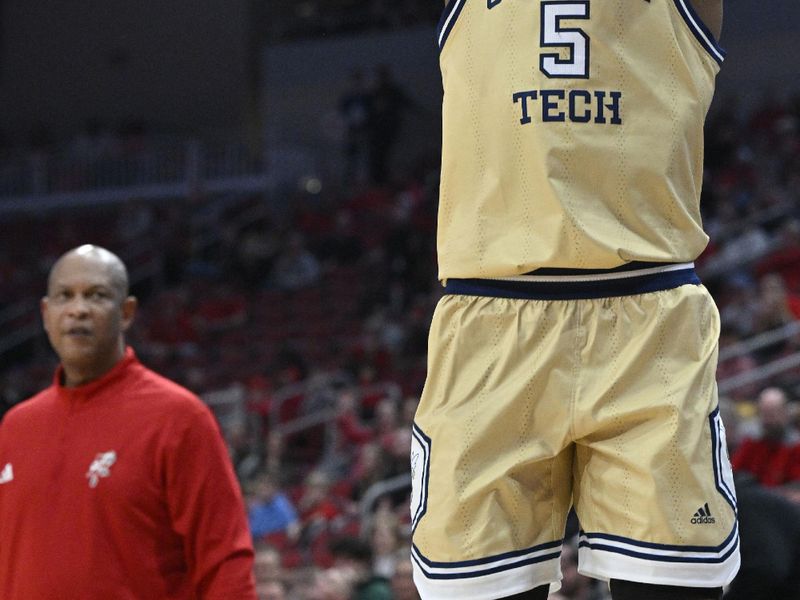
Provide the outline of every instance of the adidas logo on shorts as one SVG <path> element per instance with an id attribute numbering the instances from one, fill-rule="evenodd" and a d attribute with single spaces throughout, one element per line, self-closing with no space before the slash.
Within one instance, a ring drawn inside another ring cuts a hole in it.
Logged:
<path id="1" fill-rule="evenodd" d="M 691 520 L 691 524 L 715 524 L 715 519 L 711 514 L 710 509 L 707 502 L 705 505 L 699 508 L 694 515 Z"/>

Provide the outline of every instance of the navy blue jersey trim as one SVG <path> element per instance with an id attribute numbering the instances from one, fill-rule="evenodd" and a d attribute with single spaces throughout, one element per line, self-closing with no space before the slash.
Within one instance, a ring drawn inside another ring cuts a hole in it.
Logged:
<path id="1" fill-rule="evenodd" d="M 700 44 L 704 47 L 707 52 L 717 63 L 721 65 L 726 55 L 726 51 L 720 46 L 713 34 L 696 12 L 689 1 L 685 0 L 674 0 L 674 4 L 690 29 Z"/>
<path id="2" fill-rule="evenodd" d="M 416 545 L 412 544 L 412 558 L 427 578 L 445 580 L 474 578 L 493 574 L 514 569 L 533 564 L 553 560 L 558 560 L 560 556 L 562 541 L 555 541 L 524 550 L 514 551 L 482 559 L 452 562 L 439 562 L 431 561 L 423 556 Z M 460 570 L 456 573 L 436 573 L 429 570 L 434 568 L 445 569 L 462 569 L 466 567 L 484 567 L 469 571 Z M 505 564 L 491 566 L 491 564 L 501 560 L 513 559 L 517 557 L 521 560 Z M 555 551 L 523 558 L 531 552 L 554 549 Z"/>
<path id="3" fill-rule="evenodd" d="M 416 512 L 412 517 L 412 534 L 422 518 L 427 512 L 428 492 L 428 487 L 430 476 L 430 457 L 432 442 L 431 438 L 429 437 L 414 423 L 412 426 L 412 436 L 416 437 L 426 455 L 423 458 L 423 464 L 424 470 L 421 476 L 420 483 L 422 487 L 420 491 L 421 502 Z"/>
<path id="4" fill-rule="evenodd" d="M 716 564 L 725 562 L 736 550 L 738 546 L 738 542 L 732 546 L 726 553 L 719 557 L 687 557 L 668 555 L 654 555 L 623 548 L 616 547 L 603 544 L 594 543 L 583 540 L 579 543 L 579 547 L 586 547 L 592 550 L 599 551 L 607 551 L 613 553 L 620 554 L 646 560 L 661 562 L 704 564 Z"/>
<path id="5" fill-rule="evenodd" d="M 724 451 L 715 422 L 719 418 L 721 421 L 719 405 L 709 416 L 709 423 L 712 439 L 713 461 L 713 466 L 716 487 L 719 492 L 734 511 L 734 513 L 738 513 L 734 491 L 728 487 L 722 475 L 722 458 L 719 454 Z"/>
<path id="6" fill-rule="evenodd" d="M 559 548 L 564 543 L 560 540 L 557 540 L 525 549 L 513 551 L 492 556 L 485 558 L 462 561 L 450 562 L 440 562 L 432 561 L 424 557 L 416 545 L 412 544 L 413 549 L 421 562 L 425 565 L 432 568 L 457 568 L 474 566 L 478 566 L 497 561 L 523 556 L 530 553 L 538 551 Z M 556 553 L 561 554 L 560 550 Z"/>
<path id="7" fill-rule="evenodd" d="M 618 273 L 624 273 L 657 267 L 662 267 L 671 263 L 657 263 L 641 261 L 632 261 L 619 266 L 608 269 L 586 269 L 564 268 L 542 268 L 526 273 L 526 275 L 546 276 L 555 275 L 566 275 L 570 276 L 579 275 L 602 275 Z"/>
<path id="8" fill-rule="evenodd" d="M 545 282 L 511 281 L 484 279 L 448 279 L 444 290 L 445 294 L 539 300 L 568 300 L 601 298 L 636 295 L 670 289 L 689 284 L 699 286 L 700 280 L 692 267 L 683 270 L 669 271 L 633 277 L 598 281 L 559 281 Z M 535 271 L 538 276 L 541 271 Z"/>
<path id="9" fill-rule="evenodd" d="M 420 563 L 420 558 L 413 554 L 412 557 L 428 579 L 448 580 L 476 578 L 514 569 L 533 564 L 550 560 L 556 560 L 560 558 L 560 552 L 556 552 L 550 554 L 534 557 L 510 564 L 497 566 L 479 571 L 452 573 L 432 573 L 426 570 L 423 564 Z"/>
<path id="10" fill-rule="evenodd" d="M 592 539 L 604 540 L 608 542 L 619 542 L 645 549 L 672 551 L 704 553 L 715 554 L 720 552 L 733 541 L 734 538 L 738 536 L 738 525 L 735 524 L 731 531 L 724 541 L 717 546 L 670 545 L 651 542 L 644 542 L 621 536 L 610 534 L 580 532 L 588 541 L 585 545 L 592 547 L 596 547 Z"/>
<path id="11" fill-rule="evenodd" d="M 467 0 L 452 0 L 444 9 L 437 26 L 437 41 L 440 50 L 442 49 L 454 26 Z"/>

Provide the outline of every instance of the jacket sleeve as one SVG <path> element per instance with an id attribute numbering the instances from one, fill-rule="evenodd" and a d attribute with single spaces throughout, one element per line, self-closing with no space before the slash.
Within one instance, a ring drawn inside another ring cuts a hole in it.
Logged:
<path id="1" fill-rule="evenodd" d="M 227 451 L 216 421 L 209 409 L 202 404 L 181 422 L 165 456 L 165 471 L 167 500 L 173 528 L 184 540 L 184 550 L 198 600 L 256 600 L 253 572 L 253 548 L 241 494 Z"/>

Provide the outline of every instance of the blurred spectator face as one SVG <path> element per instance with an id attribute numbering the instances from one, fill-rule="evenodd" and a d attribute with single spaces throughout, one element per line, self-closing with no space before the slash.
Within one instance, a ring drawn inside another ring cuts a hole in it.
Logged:
<path id="1" fill-rule="evenodd" d="M 278 581 L 268 581 L 270 582 L 260 583 L 257 586 L 258 600 L 285 600 L 286 596 L 285 590 L 283 584 Z"/>
<path id="2" fill-rule="evenodd" d="M 381 460 L 382 456 L 382 450 L 376 443 L 366 443 L 361 447 L 359 457 L 360 465 L 365 475 L 367 475 L 379 471 L 382 466 Z"/>
<path id="3" fill-rule="evenodd" d="M 357 404 L 355 394 L 350 390 L 342 390 L 337 397 L 337 405 L 338 411 L 342 414 L 355 412 Z"/>
<path id="4" fill-rule="evenodd" d="M 396 432 L 393 438 L 391 450 L 393 456 L 397 458 L 405 459 L 410 456 L 412 443 L 412 431 L 405 429 Z"/>
<path id="5" fill-rule="evenodd" d="M 373 532 L 372 539 L 372 548 L 375 553 L 383 555 L 389 554 L 395 550 L 397 539 L 394 529 L 391 524 L 381 523 L 377 523 Z"/>
<path id="6" fill-rule="evenodd" d="M 419 600 L 420 597 L 413 582 L 412 565 L 410 559 L 404 559 L 397 562 L 394 575 L 391 579 L 391 587 L 393 595 L 393 600 Z"/>
<path id="7" fill-rule="evenodd" d="M 769 306 L 782 307 L 786 300 L 786 291 L 784 282 L 780 275 L 775 273 L 771 273 L 764 276 L 760 282 L 761 301 L 765 303 Z"/>
<path id="8" fill-rule="evenodd" d="M 269 502 L 274 497 L 277 490 L 275 485 L 269 476 L 260 476 L 255 482 L 253 490 L 253 498 L 256 502 L 263 503 Z"/>
<path id="9" fill-rule="evenodd" d="M 393 399 L 387 397 L 380 400 L 376 408 L 376 416 L 378 428 L 382 430 L 390 430 L 397 426 L 398 414 L 397 406 Z"/>
<path id="10" fill-rule="evenodd" d="M 309 600 L 350 600 L 354 584 L 355 576 L 351 569 L 344 567 L 334 567 L 316 573 L 314 580 L 308 595 Z"/>
<path id="11" fill-rule="evenodd" d="M 257 582 L 261 583 L 265 583 L 279 578 L 281 574 L 280 556 L 278 552 L 275 548 L 264 548 L 257 551 L 254 558 L 254 574 Z"/>
<path id="12" fill-rule="evenodd" d="M 305 489 L 300 502 L 302 510 L 308 510 L 316 505 L 326 499 L 330 488 L 330 481 L 327 475 L 321 471 L 312 471 L 307 477 L 305 483 Z"/>
<path id="13" fill-rule="evenodd" d="M 402 415 L 403 423 L 410 425 L 413 423 L 416 412 L 418 405 L 418 397 L 410 396 L 404 399 L 402 409 Z"/>
<path id="14" fill-rule="evenodd" d="M 777 388 L 767 388 L 760 394 L 758 402 L 758 409 L 759 417 L 765 439 L 778 441 L 782 440 L 789 425 L 790 421 L 786 395 L 783 391 Z"/>

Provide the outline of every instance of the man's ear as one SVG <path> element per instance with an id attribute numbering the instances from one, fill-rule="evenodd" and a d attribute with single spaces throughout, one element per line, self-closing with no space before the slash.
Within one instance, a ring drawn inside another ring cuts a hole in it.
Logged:
<path id="1" fill-rule="evenodd" d="M 40 299 L 39 309 L 40 307 L 40 313 L 44 329 L 46 332 L 48 327 L 47 324 L 48 298 L 45 296 Z"/>
<path id="2" fill-rule="evenodd" d="M 131 325 L 134 319 L 138 305 L 138 301 L 136 297 L 132 296 L 128 296 L 123 301 L 121 307 L 121 327 L 122 331 L 126 331 Z"/>

